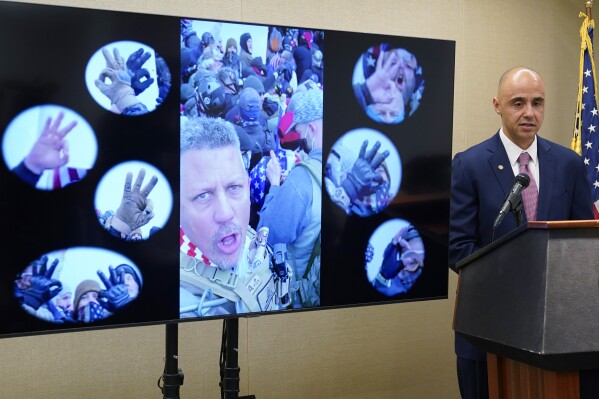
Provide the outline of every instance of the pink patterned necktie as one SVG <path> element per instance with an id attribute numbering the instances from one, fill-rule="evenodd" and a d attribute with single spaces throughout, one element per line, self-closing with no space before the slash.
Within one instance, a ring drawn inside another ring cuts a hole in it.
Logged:
<path id="1" fill-rule="evenodd" d="M 529 186 L 521 192 L 522 200 L 528 221 L 533 221 L 537 219 L 538 190 L 538 188 L 535 179 L 528 166 L 530 159 L 530 155 L 526 152 L 522 152 L 518 158 L 519 166 L 519 173 L 526 173 L 530 178 Z"/>

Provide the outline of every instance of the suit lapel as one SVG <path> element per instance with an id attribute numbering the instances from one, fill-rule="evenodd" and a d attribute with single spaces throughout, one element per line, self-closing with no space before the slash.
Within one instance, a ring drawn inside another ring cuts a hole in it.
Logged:
<path id="1" fill-rule="evenodd" d="M 513 173 L 509 159 L 500 138 L 499 133 L 497 133 L 489 142 L 487 150 L 490 154 L 488 161 L 489 166 L 492 172 L 496 177 L 499 184 L 505 196 L 511 191 L 515 177 Z"/>
<path id="2" fill-rule="evenodd" d="M 556 161 L 551 150 L 551 144 L 538 136 L 538 144 L 539 172 L 541 181 L 539 194 L 537 216 L 537 220 L 547 220 L 549 215 L 549 211 L 551 208 L 551 201 L 555 178 Z"/>

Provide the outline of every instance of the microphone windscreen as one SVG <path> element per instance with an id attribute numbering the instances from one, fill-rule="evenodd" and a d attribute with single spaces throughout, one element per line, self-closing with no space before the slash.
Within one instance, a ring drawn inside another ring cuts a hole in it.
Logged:
<path id="1" fill-rule="evenodd" d="M 524 188 L 528 187 L 528 186 L 530 182 L 530 178 L 528 174 L 524 173 L 519 173 L 515 178 L 515 182 L 519 182 Z"/>

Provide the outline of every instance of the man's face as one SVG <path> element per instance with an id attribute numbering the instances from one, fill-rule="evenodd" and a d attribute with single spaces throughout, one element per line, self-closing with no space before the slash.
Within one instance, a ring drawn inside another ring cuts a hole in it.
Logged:
<path id="1" fill-rule="evenodd" d="M 243 253 L 250 212 L 249 179 L 242 162 L 239 150 L 232 145 L 217 149 L 187 150 L 181 156 L 181 225 L 190 240 L 202 251 L 205 256 L 222 269 L 233 268 L 239 261 Z"/>
<path id="2" fill-rule="evenodd" d="M 391 85 L 390 91 L 392 98 L 391 102 L 387 103 L 376 103 L 371 106 L 373 111 L 386 123 L 395 123 L 398 117 L 403 116 L 405 111 L 404 102 L 404 98 L 402 94 L 396 85 Z"/>
<path id="3" fill-rule="evenodd" d="M 27 266 L 26 268 L 20 276 L 16 281 L 18 288 L 23 289 L 30 287 L 31 283 L 32 272 L 33 270 L 31 266 Z"/>
<path id="4" fill-rule="evenodd" d="M 408 241 L 409 249 L 404 249 L 401 256 L 405 269 L 412 272 L 416 271 L 418 267 L 423 265 L 424 259 L 424 246 L 421 238 L 417 237 L 419 238 L 414 238 Z"/>
<path id="5" fill-rule="evenodd" d="M 541 128 L 544 118 L 545 91 L 543 82 L 539 76 L 530 70 L 517 70 L 507 76 L 500 86 L 498 92 L 498 96 L 493 99 L 494 111 L 501 116 L 503 131 L 510 140 L 523 149 L 527 149 L 532 143 L 536 134 Z"/>
<path id="6" fill-rule="evenodd" d="M 246 43 L 247 43 L 247 47 L 249 51 L 249 53 L 252 53 L 253 51 L 253 41 L 251 37 L 250 39 L 248 39 Z"/>
<path id="7" fill-rule="evenodd" d="M 95 302 L 93 303 L 99 304 L 98 297 L 98 292 L 93 291 L 89 291 L 81 296 L 78 306 L 78 310 L 83 308 L 90 303 Z"/>
<path id="8" fill-rule="evenodd" d="M 227 53 L 232 54 L 236 54 L 237 52 L 237 47 L 234 45 L 232 45 L 227 48 Z"/>
<path id="9" fill-rule="evenodd" d="M 124 275 L 123 282 L 128 291 L 130 298 L 135 298 L 138 296 L 139 292 L 139 286 L 132 275 L 129 273 L 125 273 Z"/>
<path id="10" fill-rule="evenodd" d="M 56 299 L 56 305 L 66 311 L 70 311 L 72 308 L 72 297 L 71 293 L 66 293 L 68 294 L 63 295 Z"/>
<path id="11" fill-rule="evenodd" d="M 404 104 L 408 104 L 416 87 L 416 77 L 415 73 L 418 66 L 415 57 L 406 51 L 399 52 L 400 58 L 400 65 L 395 79 L 396 85 L 403 97 Z"/>

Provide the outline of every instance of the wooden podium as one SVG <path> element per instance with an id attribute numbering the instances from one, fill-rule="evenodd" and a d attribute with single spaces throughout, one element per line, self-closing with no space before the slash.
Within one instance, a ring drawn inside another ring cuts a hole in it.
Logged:
<path id="1" fill-rule="evenodd" d="M 481 349 L 488 352 L 489 399 L 531 399 L 550 398 L 561 399 L 580 398 L 579 370 L 599 369 L 599 220 L 588 221 L 530 222 L 458 263 L 459 273 L 458 288 L 454 318 L 454 330 Z"/>

